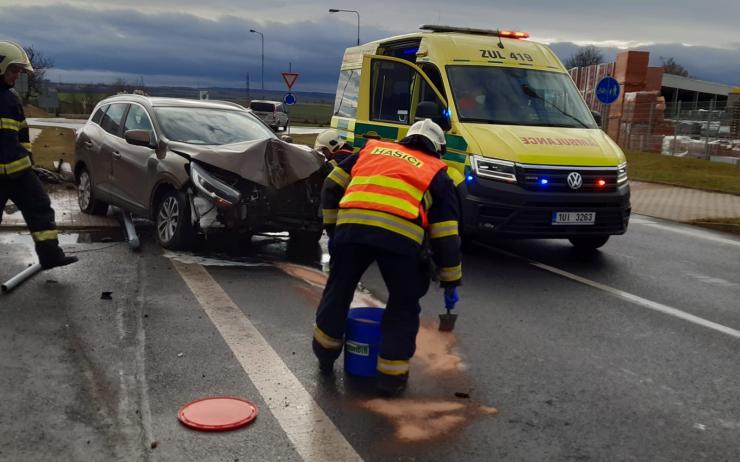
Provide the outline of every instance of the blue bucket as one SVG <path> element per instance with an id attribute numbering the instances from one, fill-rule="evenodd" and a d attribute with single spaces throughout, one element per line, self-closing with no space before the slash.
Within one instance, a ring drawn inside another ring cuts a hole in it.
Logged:
<path id="1" fill-rule="evenodd" d="M 373 377 L 377 376 L 377 362 L 381 333 L 380 327 L 384 309 L 373 307 L 351 308 L 348 313 L 344 357 L 344 368 L 347 373 L 354 376 Z"/>

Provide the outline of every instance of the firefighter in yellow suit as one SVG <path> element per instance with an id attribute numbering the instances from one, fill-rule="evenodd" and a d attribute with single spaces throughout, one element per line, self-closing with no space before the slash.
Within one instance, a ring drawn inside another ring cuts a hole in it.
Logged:
<path id="1" fill-rule="evenodd" d="M 329 237 L 332 262 L 329 278 L 317 312 L 312 346 L 322 372 L 331 373 L 334 362 L 342 351 L 347 313 L 357 285 L 362 275 L 373 262 L 377 263 L 388 289 L 389 296 L 381 324 L 382 337 L 378 362 L 378 388 L 383 395 L 396 396 L 406 387 L 409 374 L 409 362 L 415 351 L 415 340 L 419 328 L 420 300 L 427 292 L 430 284 L 429 264 L 423 256 L 426 242 L 431 249 L 440 285 L 445 288 L 445 301 L 457 300 L 457 288 L 462 278 L 458 224 L 460 213 L 457 195 L 452 181 L 446 173 L 446 164 L 440 159 L 445 147 L 444 131 L 431 120 L 423 120 L 410 127 L 407 136 L 398 143 L 370 140 L 361 151 L 348 157 L 329 174 L 322 192 L 323 219 Z"/>
<path id="2" fill-rule="evenodd" d="M 6 41 L 0 41 L 0 223 L 6 202 L 10 199 L 18 206 L 30 230 L 41 266 L 45 269 L 67 265 L 77 261 L 77 257 L 66 256 L 59 246 L 54 214 L 48 194 L 32 169 L 31 146 L 28 127 L 21 102 L 17 94 L 12 89 L 21 72 L 34 72 L 26 52 L 18 44 Z"/>

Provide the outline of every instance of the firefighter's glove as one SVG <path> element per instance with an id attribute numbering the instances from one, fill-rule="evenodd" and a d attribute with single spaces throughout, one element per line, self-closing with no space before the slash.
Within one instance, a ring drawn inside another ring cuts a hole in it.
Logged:
<path id="1" fill-rule="evenodd" d="M 457 287 L 445 287 L 444 292 L 445 308 L 450 310 L 454 309 L 456 305 L 459 300 L 459 296 L 457 291 Z"/>

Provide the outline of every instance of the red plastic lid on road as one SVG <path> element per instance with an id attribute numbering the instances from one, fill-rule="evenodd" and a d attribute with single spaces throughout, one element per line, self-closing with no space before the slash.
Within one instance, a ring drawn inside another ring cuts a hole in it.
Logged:
<path id="1" fill-rule="evenodd" d="M 183 425 L 194 429 L 204 431 L 224 431 L 236 429 L 252 423 L 258 415 L 258 408 L 254 403 L 237 397 L 211 397 L 199 399 L 185 405 L 178 411 L 178 418 Z"/>

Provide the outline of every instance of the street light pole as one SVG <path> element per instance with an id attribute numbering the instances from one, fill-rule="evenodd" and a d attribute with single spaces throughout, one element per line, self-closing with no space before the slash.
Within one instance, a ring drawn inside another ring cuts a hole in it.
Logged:
<path id="1" fill-rule="evenodd" d="M 262 98 L 265 98 L 264 75 L 264 34 L 260 32 L 250 28 L 250 32 L 259 34 L 261 39 L 261 80 Z"/>
<path id="2" fill-rule="evenodd" d="M 357 15 L 357 44 L 359 47 L 360 43 L 360 14 L 359 12 L 355 10 L 335 9 L 329 9 L 328 11 L 331 13 L 343 12 L 347 12 L 354 13 Z"/>

